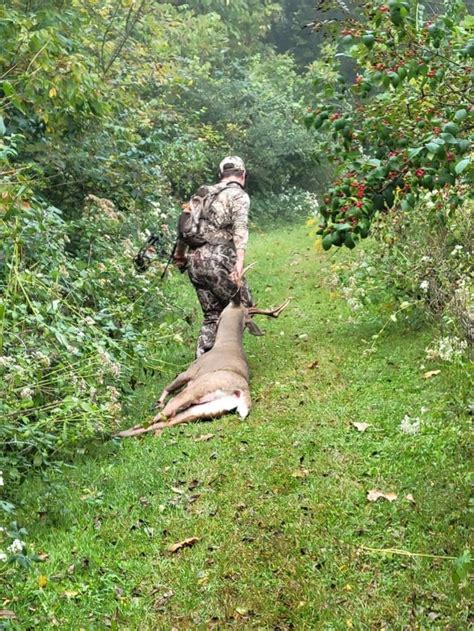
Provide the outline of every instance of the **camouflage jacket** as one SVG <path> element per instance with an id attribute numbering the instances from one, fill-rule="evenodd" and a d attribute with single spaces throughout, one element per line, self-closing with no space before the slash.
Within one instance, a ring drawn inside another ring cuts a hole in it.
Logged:
<path id="1" fill-rule="evenodd" d="M 210 192 L 218 192 L 211 206 L 202 219 L 200 224 L 199 235 L 211 245 L 226 242 L 233 242 L 235 249 L 246 249 L 248 241 L 248 216 L 250 204 L 249 196 L 237 182 L 223 182 L 209 188 Z"/>

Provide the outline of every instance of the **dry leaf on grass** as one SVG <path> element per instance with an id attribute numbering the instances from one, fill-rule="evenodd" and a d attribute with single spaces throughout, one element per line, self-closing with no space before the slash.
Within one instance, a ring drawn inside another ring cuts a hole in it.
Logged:
<path id="1" fill-rule="evenodd" d="M 424 379 L 429 379 L 441 373 L 441 370 L 432 370 L 424 373 L 423 376 Z"/>
<path id="2" fill-rule="evenodd" d="M 370 425 L 370 424 L 362 422 L 351 422 L 352 426 L 360 432 L 365 432 Z"/>
<path id="3" fill-rule="evenodd" d="M 200 435 L 199 437 L 195 438 L 195 442 L 205 442 L 211 440 L 214 436 L 214 434 L 210 433 L 208 434 Z"/>
<path id="4" fill-rule="evenodd" d="M 172 597 L 175 593 L 171 590 L 167 590 L 169 591 L 164 592 L 161 596 L 156 599 L 154 603 L 154 607 L 155 609 L 159 609 L 163 607 L 166 603 L 168 599 Z"/>
<path id="5" fill-rule="evenodd" d="M 13 611 L 6 609 L 0 609 L 0 619 L 16 619 L 17 616 L 16 615 Z"/>
<path id="6" fill-rule="evenodd" d="M 175 494 L 184 495 L 185 493 L 185 491 L 177 487 L 171 487 L 171 489 Z"/>
<path id="7" fill-rule="evenodd" d="M 310 473 L 308 469 L 302 467 L 302 468 L 299 469 L 295 471 L 291 474 L 292 477 L 297 478 L 304 478 L 308 477 L 309 473 Z"/>
<path id="8" fill-rule="evenodd" d="M 192 537 L 171 545 L 167 548 L 168 552 L 174 553 L 180 550 L 185 547 L 190 547 L 192 546 L 199 541 L 199 537 Z"/>
<path id="9" fill-rule="evenodd" d="M 374 489 L 367 492 L 367 500 L 371 502 L 375 502 L 381 499 L 385 499 L 391 502 L 395 501 L 398 497 L 394 492 L 385 493 L 377 489 Z"/>
<path id="10" fill-rule="evenodd" d="M 314 360 L 314 361 L 310 363 L 307 367 L 309 369 L 313 369 L 319 366 L 319 362 L 318 360 Z"/>
<path id="11" fill-rule="evenodd" d="M 416 502 L 413 495 L 411 494 L 407 494 L 405 497 L 405 499 L 409 502 L 413 504 L 416 504 Z"/>

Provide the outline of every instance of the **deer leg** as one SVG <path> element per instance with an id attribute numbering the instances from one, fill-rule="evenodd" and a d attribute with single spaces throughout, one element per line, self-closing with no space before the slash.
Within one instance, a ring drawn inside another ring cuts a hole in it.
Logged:
<path id="1" fill-rule="evenodd" d="M 169 394 L 179 389 L 188 384 L 195 374 L 195 370 L 193 370 L 193 364 L 184 372 L 179 374 L 170 384 L 165 387 L 156 403 L 157 408 L 163 407 L 165 400 Z"/>
<path id="2" fill-rule="evenodd" d="M 235 409 L 239 409 L 240 399 L 240 391 L 236 393 L 224 396 L 205 403 L 192 406 L 168 420 L 162 421 L 161 413 L 155 417 L 158 421 L 146 427 L 138 427 L 123 431 L 116 435 L 120 437 L 132 437 L 141 435 L 147 433 L 172 427 L 179 424 L 191 422 L 195 420 L 207 418 L 217 418 Z"/>
<path id="3" fill-rule="evenodd" d="M 162 430 L 178 424 L 190 422 L 200 419 L 209 418 L 217 418 L 232 410 L 236 410 L 240 416 L 242 420 L 248 415 L 251 403 L 249 393 L 243 390 L 238 390 L 231 394 L 220 391 L 216 391 L 217 398 L 202 403 L 198 403 L 179 413 L 174 416 L 169 420 L 163 420 L 163 413 L 158 414 L 155 418 L 155 422 L 148 426 L 138 426 L 118 433 L 117 436 L 122 437 L 132 437 L 141 435 L 145 433 Z"/>

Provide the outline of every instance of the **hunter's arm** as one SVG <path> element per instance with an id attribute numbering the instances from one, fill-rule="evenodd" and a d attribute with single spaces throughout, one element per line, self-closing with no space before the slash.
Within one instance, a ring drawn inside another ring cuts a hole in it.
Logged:
<path id="1" fill-rule="evenodd" d="M 236 262 L 234 271 L 236 279 L 240 280 L 243 272 L 245 253 L 247 247 L 249 235 L 248 228 L 248 216 L 250 204 L 249 196 L 242 190 L 237 193 L 233 200 L 233 238 L 236 251 Z"/>

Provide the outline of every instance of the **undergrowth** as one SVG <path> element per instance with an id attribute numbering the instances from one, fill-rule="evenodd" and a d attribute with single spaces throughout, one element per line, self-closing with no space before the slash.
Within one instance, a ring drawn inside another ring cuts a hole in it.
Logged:
<path id="1" fill-rule="evenodd" d="M 377 340 L 373 352 L 364 355 L 361 350 L 379 329 L 379 322 L 352 322 L 348 307 L 326 282 L 331 259 L 315 251 L 303 228 L 255 236 L 249 259 L 259 262 L 249 278 L 260 306 L 269 306 L 291 296 L 291 306 L 278 321 L 265 323 L 266 337 L 244 339 L 252 372 L 253 411 L 245 423 L 230 415 L 218 421 L 179 427 L 155 437 L 82 446 L 72 466 L 47 470 L 44 479 L 29 479 L 16 495 L 18 525 L 27 528 L 31 551 L 41 560 L 20 573 L 2 566 L 3 589 L 0 607 L 14 613 L 5 628 L 252 629 L 348 629 L 468 628 L 466 573 L 468 456 L 467 427 L 468 374 L 463 363 L 448 364 L 426 358 L 425 349 L 434 335 L 429 326 L 408 329 L 403 322 L 391 322 Z M 191 360 L 198 323 L 196 301 L 185 279 L 177 278 L 183 315 L 192 324 L 183 326 L 184 346 L 170 344 L 167 368 L 136 389 L 126 425 L 146 419 L 157 393 L 176 371 Z M 194 545 L 173 553 L 168 546 L 195 536 Z M 379 491 L 390 498 L 370 502 L 368 491 Z M 353 423 L 368 424 L 362 432 Z"/>

